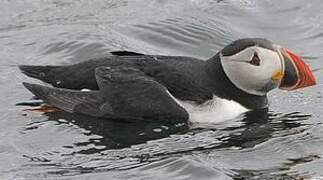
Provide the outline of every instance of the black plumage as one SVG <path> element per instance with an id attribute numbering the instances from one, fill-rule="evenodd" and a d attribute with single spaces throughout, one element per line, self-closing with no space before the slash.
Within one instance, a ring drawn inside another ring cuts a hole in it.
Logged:
<path id="1" fill-rule="evenodd" d="M 260 109 L 267 106 L 267 97 L 249 94 L 234 86 L 225 74 L 220 62 L 220 53 L 232 54 L 247 47 L 257 45 L 270 49 L 272 48 L 271 43 L 264 39 L 244 39 L 239 47 L 235 41 L 211 58 L 205 61 L 191 57 L 177 56 L 146 55 L 138 53 L 125 51 L 120 51 L 112 52 L 111 56 L 102 58 L 94 59 L 72 65 L 64 66 L 32 66 L 24 65 L 20 66 L 21 71 L 28 76 L 39 79 L 45 82 L 52 84 L 55 88 L 29 84 L 24 84 L 28 89 L 41 99 L 50 104 L 67 111 L 81 113 L 96 116 L 101 116 L 121 118 L 156 119 L 173 119 L 177 121 L 184 121 L 188 119 L 188 113 L 181 107 L 169 96 L 168 92 L 173 96 L 180 100 L 192 101 L 199 105 L 213 98 L 213 95 L 223 98 L 236 101 L 250 109 Z M 93 90 L 89 92 L 78 91 L 85 88 Z"/>

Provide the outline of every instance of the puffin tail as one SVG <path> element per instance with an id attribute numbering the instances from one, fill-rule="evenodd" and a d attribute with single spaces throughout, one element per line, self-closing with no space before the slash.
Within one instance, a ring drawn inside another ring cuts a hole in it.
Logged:
<path id="1" fill-rule="evenodd" d="M 21 72 L 30 77 L 38 79 L 48 83 L 50 83 L 52 78 L 50 74 L 51 74 L 52 70 L 57 68 L 61 66 L 42 66 L 24 65 L 20 65 L 19 68 L 21 71 Z"/>

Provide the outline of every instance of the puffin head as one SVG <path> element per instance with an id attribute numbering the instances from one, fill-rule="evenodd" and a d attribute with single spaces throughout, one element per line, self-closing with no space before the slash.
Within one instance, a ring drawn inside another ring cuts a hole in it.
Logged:
<path id="1" fill-rule="evenodd" d="M 220 51 L 220 58 L 221 64 L 226 75 L 235 86 L 247 93 L 260 96 L 264 95 L 269 91 L 277 87 L 287 90 L 293 90 L 306 87 L 311 86 L 316 84 L 315 78 L 310 69 L 300 57 L 291 51 L 287 49 L 275 44 L 268 40 L 259 38 L 248 38 L 244 39 L 240 39 L 233 42 Z"/>

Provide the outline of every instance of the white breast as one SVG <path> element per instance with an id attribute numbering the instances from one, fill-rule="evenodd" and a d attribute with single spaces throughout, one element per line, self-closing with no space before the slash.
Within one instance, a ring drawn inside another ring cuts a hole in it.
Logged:
<path id="1" fill-rule="evenodd" d="M 197 104 L 191 101 L 182 101 L 177 99 L 172 96 L 175 101 L 189 113 L 189 119 L 191 122 L 210 123 L 215 123 L 227 120 L 232 119 L 243 113 L 248 111 L 249 109 L 246 108 L 235 101 L 220 98 L 214 95 L 212 99 L 202 104 Z"/>

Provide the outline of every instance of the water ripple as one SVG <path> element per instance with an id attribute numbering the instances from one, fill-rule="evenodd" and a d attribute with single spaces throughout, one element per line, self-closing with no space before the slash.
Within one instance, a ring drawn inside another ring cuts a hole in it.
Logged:
<path id="1" fill-rule="evenodd" d="M 34 1 L 30 2 L 0 1 L 0 14 L 3 19 L 0 23 L 1 67 L 0 73 L 1 93 L 0 152 L 1 158 L 0 179 L 35 178 L 80 179 L 182 179 L 296 179 L 318 177 L 322 175 L 322 149 L 323 145 L 322 116 L 322 78 L 321 74 L 323 54 L 321 48 L 323 44 L 322 27 L 322 2 L 317 0 L 305 3 L 301 0 L 278 1 L 234 0 L 152 0 L 148 2 L 141 0 L 112 0 L 108 1 L 96 0 L 91 2 L 84 0 L 55 0 L 51 1 Z M 233 40 L 242 37 L 265 37 L 300 54 L 314 71 L 318 81 L 318 86 L 293 92 L 274 91 L 269 95 L 270 103 L 270 111 L 251 111 L 235 119 L 219 124 L 184 124 L 172 125 L 156 123 L 143 124 L 118 122 L 64 114 L 40 114 L 22 112 L 23 108 L 13 106 L 17 102 L 27 99 L 31 96 L 21 85 L 21 81 L 34 81 L 22 75 L 17 68 L 10 65 L 27 64 L 68 64 L 80 62 L 98 56 L 104 56 L 115 50 L 125 50 L 151 54 L 181 55 L 208 58 Z"/>

